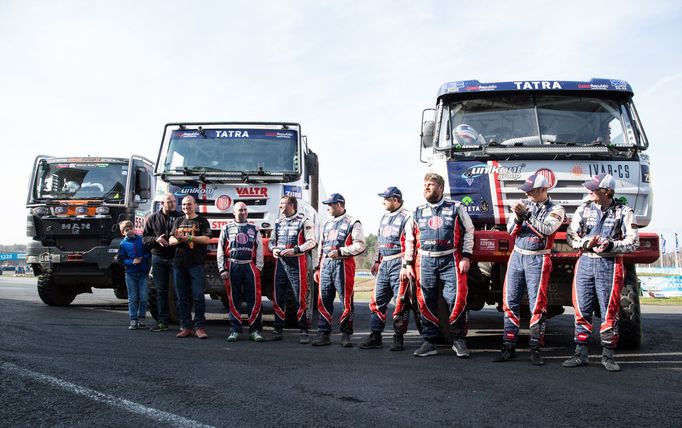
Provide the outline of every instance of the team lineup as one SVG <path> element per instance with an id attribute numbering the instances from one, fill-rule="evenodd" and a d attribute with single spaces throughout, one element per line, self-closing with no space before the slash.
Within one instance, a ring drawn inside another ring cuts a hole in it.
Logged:
<path id="1" fill-rule="evenodd" d="M 377 278 L 370 302 L 370 335 L 358 345 L 362 349 L 383 349 L 382 334 L 386 324 L 388 304 L 394 300 L 392 351 L 402 351 L 411 311 L 424 342 L 412 354 L 421 358 L 438 354 L 436 344 L 441 336 L 438 303 L 441 296 L 447 302 L 449 331 L 457 358 L 470 358 L 467 346 L 467 273 L 473 262 L 474 226 L 462 203 L 444 198 L 444 177 L 430 172 L 424 178 L 423 195 L 426 202 L 411 212 L 404 208 L 401 190 L 393 186 L 380 193 L 386 211 L 379 224 L 377 257 L 371 271 Z M 336 294 L 343 307 L 338 319 L 342 347 L 353 347 L 353 332 L 355 257 L 367 249 L 361 222 L 347 214 L 344 196 L 335 192 L 325 202 L 330 218 L 321 228 L 320 243 L 316 242 L 313 222 L 298 210 L 297 197 L 285 196 L 280 200 L 280 214 L 268 244 L 275 260 L 273 303 L 275 318 L 271 341 L 282 340 L 286 305 L 294 304 L 300 344 L 330 345 Z M 135 235 L 131 222 L 121 222 L 120 229 L 125 236 L 119 250 L 119 260 L 125 267 L 129 298 L 130 329 L 145 327 L 147 273 L 150 267 L 157 292 L 158 322 L 151 331 L 169 330 L 168 286 L 172 275 L 181 330 L 176 336 L 205 338 L 204 261 L 211 234 L 209 222 L 195 211 L 196 202 L 191 195 L 182 199 L 182 215 L 175 210 L 176 198 L 171 192 L 164 197 L 161 209 L 147 218 L 142 237 Z M 618 342 L 619 298 L 624 278 L 622 254 L 636 250 L 640 242 L 631 209 L 613 196 L 617 180 L 604 172 L 583 183 L 589 198 L 577 210 L 567 230 L 567 242 L 581 254 L 575 267 L 572 293 L 575 310 L 575 354 L 563 363 L 564 368 L 588 365 L 587 341 L 592 331 L 592 314 L 597 308 L 603 316 L 601 326 L 602 364 L 609 371 L 621 370 L 613 355 Z M 493 361 L 504 362 L 515 358 L 523 298 L 527 296 L 530 308 L 530 360 L 535 366 L 545 365 L 541 353 L 545 328 L 549 276 L 552 270 L 550 254 L 554 238 L 566 216 L 563 207 L 549 198 L 547 177 L 533 173 L 519 188 L 527 197 L 513 204 L 507 230 L 515 240 L 503 286 L 504 329 L 501 352 Z M 266 341 L 262 334 L 260 273 L 263 267 L 263 240 L 257 227 L 248 221 L 248 207 L 240 201 L 233 206 L 234 218 L 221 228 L 217 251 L 218 269 L 227 293 L 230 326 L 229 343 L 238 341 L 245 326 L 254 342 Z M 307 273 L 311 262 L 314 266 L 314 281 L 320 286 L 316 304 L 320 315 L 315 339 L 309 338 L 310 318 L 306 295 L 311 286 Z M 246 302 L 246 327 L 239 311 Z M 316 247 L 320 256 L 316 262 L 311 257 Z M 287 303 L 286 294 L 291 290 L 295 298 Z"/>

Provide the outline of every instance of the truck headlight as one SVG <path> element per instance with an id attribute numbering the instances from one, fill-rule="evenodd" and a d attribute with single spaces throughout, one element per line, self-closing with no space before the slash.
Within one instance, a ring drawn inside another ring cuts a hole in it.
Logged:
<path id="1" fill-rule="evenodd" d="M 99 215 L 105 215 L 109 214 L 109 208 L 105 206 L 100 206 L 96 208 L 95 212 Z"/>
<path id="2" fill-rule="evenodd" d="M 38 206 L 40 207 L 36 207 L 31 210 L 32 214 L 38 217 L 41 217 L 47 215 L 49 212 L 48 208 L 43 206 Z"/>

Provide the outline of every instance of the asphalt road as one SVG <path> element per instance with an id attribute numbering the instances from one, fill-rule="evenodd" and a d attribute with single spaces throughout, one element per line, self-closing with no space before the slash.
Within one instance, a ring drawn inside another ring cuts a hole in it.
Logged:
<path id="1" fill-rule="evenodd" d="M 412 356 L 421 339 L 411 331 L 406 339 L 407 351 L 345 349 L 338 346 L 339 336 L 335 334 L 332 346 L 319 348 L 297 344 L 297 331 L 286 331 L 284 342 L 225 342 L 229 328 L 221 302 L 209 301 L 208 340 L 176 339 L 172 332 L 127 331 L 126 302 L 114 298 L 111 290 L 95 290 L 95 294 L 78 296 L 70 308 L 52 308 L 39 302 L 34 280 L 0 276 L 0 419 L 2 426 L 288 426 L 625 426 L 678 426 L 682 387 L 682 307 L 643 307 L 645 342 L 639 351 L 617 353 L 623 372 L 607 373 L 598 362 L 599 349 L 595 336 L 590 350 L 594 360 L 588 368 L 562 369 L 560 362 L 571 354 L 572 314 L 551 318 L 546 335 L 545 367 L 532 366 L 525 351 L 516 361 L 496 365 L 489 361 L 499 351 L 502 317 L 493 307 L 471 313 L 469 343 L 472 359 L 459 360 L 447 346 L 440 347 L 438 356 L 419 359 Z M 368 311 L 366 302 L 356 302 L 356 344 L 368 334 Z M 272 315 L 265 316 L 265 335 L 270 336 Z"/>

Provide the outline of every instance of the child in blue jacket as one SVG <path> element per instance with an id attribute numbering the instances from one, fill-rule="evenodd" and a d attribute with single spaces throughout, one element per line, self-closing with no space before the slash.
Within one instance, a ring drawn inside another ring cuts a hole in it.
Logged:
<path id="1" fill-rule="evenodd" d="M 125 278 L 128 294 L 128 309 L 130 321 L 129 330 L 133 330 L 146 327 L 144 323 L 145 319 L 148 296 L 148 275 L 150 268 L 150 262 L 151 256 L 149 251 L 143 243 L 141 236 L 136 234 L 134 230 L 133 223 L 129 220 L 119 222 L 119 227 L 121 232 L 125 237 L 120 244 L 117 258 L 119 263 L 123 264 L 125 268 Z"/>

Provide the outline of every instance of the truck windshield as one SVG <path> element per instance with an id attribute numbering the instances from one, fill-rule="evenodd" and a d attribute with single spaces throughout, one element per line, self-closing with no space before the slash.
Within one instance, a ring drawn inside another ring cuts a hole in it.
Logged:
<path id="1" fill-rule="evenodd" d="M 238 129 L 211 129 L 197 130 L 181 129 L 173 131 L 164 161 L 164 173 L 189 170 L 194 172 L 199 171 L 209 174 L 213 172 L 254 172 L 295 174 L 299 172 L 298 137 L 297 132 L 292 130 Z"/>
<path id="2" fill-rule="evenodd" d="M 474 98 L 446 103 L 442 106 L 442 113 L 437 148 L 444 149 L 458 145 L 466 147 L 477 145 L 527 146 L 532 145 L 594 145 L 601 144 L 628 148 L 636 145 L 633 122 L 629 119 L 629 103 L 608 96 L 524 94 L 492 94 Z"/>
<path id="3" fill-rule="evenodd" d="M 55 199 L 66 200 L 101 199 L 111 202 L 123 202 L 125 198 L 125 193 L 128 171 L 128 163 L 114 163 L 80 162 L 76 163 L 64 162 L 50 162 L 44 161 L 39 164 L 37 172 L 33 194 L 36 199 Z"/>

